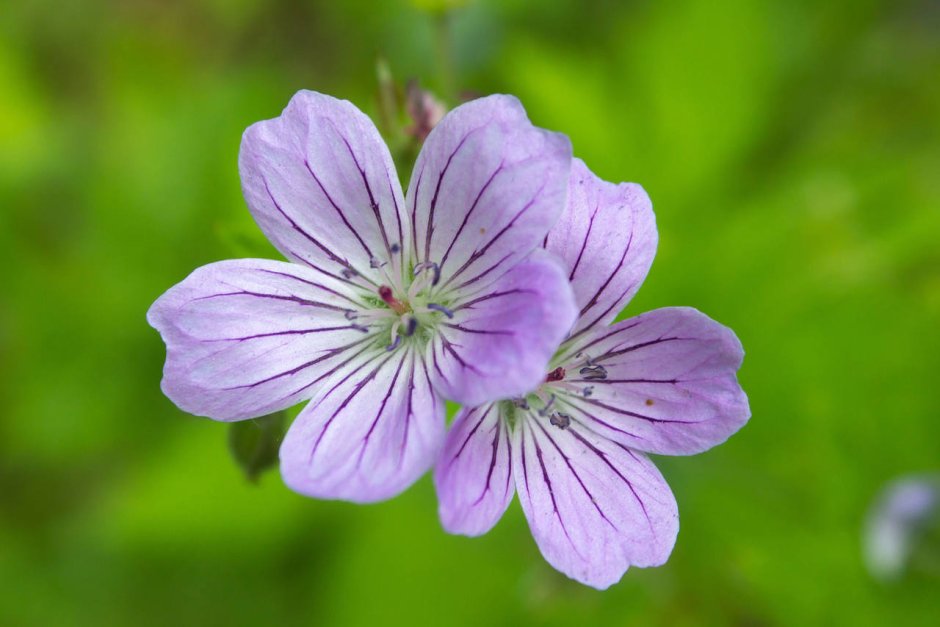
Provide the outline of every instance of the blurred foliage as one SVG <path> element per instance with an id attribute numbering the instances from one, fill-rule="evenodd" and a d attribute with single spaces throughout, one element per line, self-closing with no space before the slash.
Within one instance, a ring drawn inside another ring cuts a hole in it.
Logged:
<path id="1" fill-rule="evenodd" d="M 367 625 L 934 625 L 940 612 L 936 579 L 877 584 L 863 568 L 860 533 L 866 509 L 882 485 L 902 473 L 935 470 L 940 462 L 940 245 L 940 10 L 929 0 L 731 1 L 496 0 L 465 3 L 446 18 L 452 61 L 440 62 L 440 17 L 421 10 L 433 2 L 205 0 L 33 0 L 0 6 L 0 393 L 0 625 L 330 624 Z M 728 443 L 696 458 L 658 459 L 679 500 L 683 528 L 671 561 L 663 568 L 629 571 L 621 583 L 603 594 L 572 583 L 543 563 L 516 503 L 493 532 L 478 540 L 446 535 L 439 527 L 432 485 L 427 477 L 399 499 L 369 507 L 305 499 L 288 491 L 273 471 L 252 485 L 227 455 L 225 426 L 182 414 L 158 390 L 165 349 L 143 315 L 157 295 L 199 265 L 231 256 L 278 256 L 260 236 L 241 199 L 236 160 L 241 132 L 252 122 L 277 115 L 295 90 L 309 88 L 348 98 L 376 117 L 375 59 L 381 54 L 397 79 L 413 77 L 445 96 L 451 79 L 459 92 L 518 94 L 537 124 L 568 133 L 578 154 L 603 178 L 642 182 L 654 200 L 662 244 L 651 275 L 627 315 L 666 305 L 693 305 L 735 329 L 749 352 L 741 374 L 755 417 Z"/>

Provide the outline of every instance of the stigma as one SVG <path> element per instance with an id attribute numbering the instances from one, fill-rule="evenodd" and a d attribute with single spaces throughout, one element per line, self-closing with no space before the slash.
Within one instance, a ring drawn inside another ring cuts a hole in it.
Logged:
<path id="1" fill-rule="evenodd" d="M 398 314 L 402 315 L 409 311 L 408 305 L 395 297 L 391 288 L 385 285 L 379 287 L 378 293 L 381 299 L 394 311 Z"/>

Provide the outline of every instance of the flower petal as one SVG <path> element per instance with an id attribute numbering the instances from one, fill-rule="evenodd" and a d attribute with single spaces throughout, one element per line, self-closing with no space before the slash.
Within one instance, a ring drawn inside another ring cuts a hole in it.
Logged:
<path id="1" fill-rule="evenodd" d="M 184 411 L 225 421 L 255 417 L 293 405 L 314 395 L 317 386 L 333 369 L 369 344 L 369 337 L 345 318 L 346 310 L 359 306 L 354 292 L 345 284 L 301 266 L 278 261 L 245 259 L 219 262 L 203 266 L 161 296 L 147 312 L 148 323 L 160 332 L 168 348 L 162 387 L 165 394 Z"/>
<path id="2" fill-rule="evenodd" d="M 434 480 L 439 502 L 439 513 L 443 527 L 451 533 L 473 536 L 480 535 L 490 530 L 505 512 L 514 494 L 509 426 L 500 413 L 504 402 L 470 409 L 463 408 L 457 415 L 446 437 L 443 451 L 435 467 Z"/>
<path id="3" fill-rule="evenodd" d="M 599 589 L 605 589 L 620 579 L 629 566 L 643 567 L 661 565 L 669 558 L 678 530 L 677 504 L 666 482 L 651 461 L 642 454 L 599 436 L 574 421 L 565 429 L 552 425 L 546 417 L 531 414 L 517 422 L 513 444 L 513 465 L 519 499 L 539 548 L 548 562 L 567 576 Z"/>
<path id="4" fill-rule="evenodd" d="M 563 395 L 558 402 L 569 405 L 573 414 L 599 433 L 631 447 L 657 454 L 682 455 L 698 453 L 723 442 L 744 425 L 750 416 L 747 397 L 735 376 L 743 360 L 743 348 L 733 332 L 692 308 L 663 308 L 623 321 L 598 334 L 586 338 L 579 349 L 606 370 L 606 378 L 581 377 L 578 366 L 570 367 L 566 385 L 578 389 L 591 386 L 591 396 Z"/>
<path id="5" fill-rule="evenodd" d="M 614 184 L 603 181 L 594 175 L 580 159 L 573 159 L 566 208 L 545 241 L 545 248 L 561 258 L 568 272 L 580 312 L 578 322 L 572 332 L 572 337 L 576 337 L 595 327 L 605 326 L 616 317 L 638 290 L 652 265 L 658 241 L 655 220 L 650 199 L 641 186 L 631 183 Z"/>
<path id="6" fill-rule="evenodd" d="M 289 259 L 310 265 L 337 277 L 350 275 L 354 271 L 374 283 L 385 282 L 383 271 L 373 267 L 386 263 L 394 276 L 400 276 L 408 230 L 401 189 L 390 154 L 371 120 L 349 102 L 310 91 L 300 91 L 292 99 L 280 117 L 255 123 L 246 130 L 242 140 L 239 164 L 245 198 L 258 224 L 275 246 Z"/>
<path id="7" fill-rule="evenodd" d="M 536 128 L 529 121 L 519 101 L 512 96 L 496 95 L 469 102 L 454 109 L 431 132 L 417 160 L 407 196 L 407 205 L 411 215 L 417 261 L 430 261 L 440 264 L 443 288 L 461 288 L 492 280 L 540 244 L 563 210 L 571 157 L 570 143 L 566 136 Z"/>
<path id="8" fill-rule="evenodd" d="M 326 383 L 321 394 L 304 409 L 289 429 L 280 451 L 281 471 L 285 483 L 296 492 L 310 496 L 362 502 L 374 502 L 392 497 L 403 491 L 431 467 L 439 452 L 444 436 L 444 403 L 432 390 L 422 357 L 413 351 L 399 350 L 390 353 L 382 350 L 361 357 Z"/>
<path id="9" fill-rule="evenodd" d="M 576 312 L 570 287 L 562 269 L 556 259 L 544 251 L 536 249 L 530 256 L 503 275 L 484 291 L 454 306 L 454 318 L 442 323 L 428 346 L 428 360 L 434 385 L 445 397 L 469 406 L 477 406 L 491 401 L 513 397 L 532 391 L 544 380 L 550 358 L 575 321 Z"/>

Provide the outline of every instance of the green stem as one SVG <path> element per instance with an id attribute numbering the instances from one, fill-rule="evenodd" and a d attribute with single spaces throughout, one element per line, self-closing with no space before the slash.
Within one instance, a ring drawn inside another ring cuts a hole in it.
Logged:
<path id="1" fill-rule="evenodd" d="M 448 104 L 452 105 L 457 102 L 455 66 L 453 56 L 452 27 L 452 19 L 450 10 L 444 10 L 434 16 L 435 51 L 437 56 L 440 87 L 443 97 Z"/>

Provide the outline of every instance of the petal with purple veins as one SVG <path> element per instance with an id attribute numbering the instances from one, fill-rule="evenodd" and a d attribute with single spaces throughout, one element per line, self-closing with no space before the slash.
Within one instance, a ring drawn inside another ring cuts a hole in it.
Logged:
<path id="1" fill-rule="evenodd" d="M 536 250 L 527 258 L 482 291 L 467 297 L 452 306 L 453 318 L 443 320 L 428 346 L 428 361 L 434 386 L 446 397 L 469 406 L 476 406 L 491 401 L 518 396 L 534 390 L 544 380 L 549 360 L 574 322 L 576 313 L 569 284 L 557 260 L 544 251 Z"/>
<path id="2" fill-rule="evenodd" d="M 282 478 L 291 489 L 308 496 L 357 502 L 373 502 L 389 498 L 403 491 L 429 469 L 439 453 L 444 436 L 444 403 L 433 390 L 422 357 L 414 351 L 400 350 L 365 354 L 334 374 L 323 386 L 323 391 L 300 414 L 289 429 L 280 451 Z"/>
<path id="3" fill-rule="evenodd" d="M 604 589 L 617 582 L 630 566 L 644 567 L 661 565 L 667 560 L 673 548 L 678 530 L 678 510 L 672 492 L 652 462 L 642 454 L 599 436 L 575 421 L 563 429 L 552 425 L 544 418 L 531 413 L 528 418 L 519 421 L 513 437 L 513 467 L 519 499 L 539 549 L 551 565 L 571 578 L 599 589 Z"/>
<path id="4" fill-rule="evenodd" d="M 439 502 L 439 513 L 443 527 L 451 533 L 473 536 L 480 535 L 490 530 L 502 516 L 511 501 L 515 488 L 512 479 L 511 435 L 508 421 L 503 418 L 502 411 L 508 409 L 506 402 L 459 411 L 446 437 L 442 453 L 435 466 L 434 480 Z"/>
<path id="5" fill-rule="evenodd" d="M 597 327 L 605 326 L 616 317 L 638 290 L 652 265 L 658 241 L 655 220 L 650 199 L 641 186 L 630 183 L 613 184 L 601 180 L 592 173 L 580 159 L 573 159 L 566 208 L 545 241 L 545 248 L 559 256 L 568 272 L 580 312 L 572 337 L 577 337 Z"/>
<path id="6" fill-rule="evenodd" d="M 493 280 L 540 244 L 563 209 L 571 158 L 570 142 L 565 136 L 533 127 L 517 98 L 495 95 L 466 103 L 449 112 L 429 135 L 416 162 L 407 196 L 418 262 L 434 262 L 440 265 L 443 287 L 461 289 Z"/>
<path id="7" fill-rule="evenodd" d="M 275 246 L 288 258 L 360 284 L 385 282 L 384 272 L 400 272 L 404 259 L 408 229 L 401 190 L 390 154 L 371 120 L 349 102 L 310 91 L 300 91 L 292 99 L 280 117 L 252 124 L 244 134 L 238 159 L 245 198 L 258 224 Z"/>
<path id="8" fill-rule="evenodd" d="M 585 338 L 575 349 L 582 352 L 582 360 L 589 356 L 593 364 L 605 368 L 604 378 L 591 378 L 576 367 L 567 368 L 571 375 L 563 383 L 563 388 L 573 393 L 559 396 L 558 402 L 571 408 L 569 412 L 598 433 L 631 447 L 656 454 L 683 455 L 698 453 L 722 443 L 745 424 L 750 415 L 748 400 L 735 375 L 743 360 L 743 348 L 732 331 L 692 308 L 663 308 L 623 321 Z M 587 386 L 592 386 L 589 397 L 576 393 Z"/>
<path id="9" fill-rule="evenodd" d="M 148 311 L 148 322 L 160 332 L 168 348 L 162 387 L 166 395 L 184 411 L 225 421 L 256 417 L 291 406 L 316 394 L 317 384 L 339 365 L 370 345 L 364 329 L 347 319 L 346 312 L 361 305 L 346 284 L 299 265 L 276 261 L 251 259 L 216 262 L 200 268 L 160 297 Z"/>

